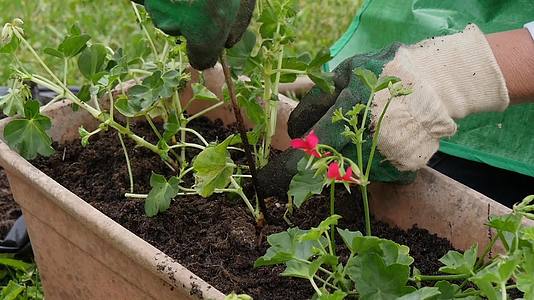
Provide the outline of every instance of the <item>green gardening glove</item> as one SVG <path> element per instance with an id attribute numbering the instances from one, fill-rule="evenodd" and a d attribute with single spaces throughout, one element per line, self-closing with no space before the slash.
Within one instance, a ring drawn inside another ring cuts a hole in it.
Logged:
<path id="1" fill-rule="evenodd" d="M 341 152 L 346 156 L 356 161 L 356 147 L 346 138 L 341 135 L 344 130 L 343 122 L 332 124 L 332 114 L 341 107 L 346 113 L 359 103 L 365 104 L 370 94 L 369 88 L 352 72 L 357 68 L 364 68 L 370 70 L 378 75 L 382 72 L 383 66 L 393 58 L 400 45 L 396 44 L 388 48 L 376 53 L 355 56 L 342 62 L 334 71 L 335 92 L 331 94 L 326 93 L 316 86 L 301 100 L 299 104 L 291 114 L 288 123 L 288 132 L 291 138 L 300 138 L 312 129 L 319 138 L 321 144 L 329 145 Z M 282 195 L 287 192 L 291 179 L 297 172 L 297 164 L 306 154 L 298 149 L 288 149 L 274 159 L 258 173 L 259 185 L 266 188 L 262 191 L 264 196 Z M 413 172 L 400 172 L 387 161 L 381 162 L 383 158 L 377 153 L 370 180 L 388 182 L 410 182 L 415 177 Z M 371 139 L 370 133 L 366 131 L 364 138 L 366 142 L 363 149 L 364 153 L 369 153 Z M 364 166 L 368 162 L 364 161 Z"/>
<path id="2" fill-rule="evenodd" d="M 474 113 L 490 111 L 503 111 L 510 104 L 505 80 L 484 34 L 474 25 L 469 25 L 462 32 L 448 36 L 432 38 L 413 45 L 396 44 L 376 53 L 357 55 L 346 60 L 334 70 L 335 92 L 329 95 L 318 88 L 313 88 L 301 101 L 288 120 L 288 133 L 293 138 L 300 138 L 313 129 L 321 144 L 328 144 L 351 159 L 356 160 L 355 146 L 342 134 L 344 127 L 343 122 L 332 124 L 332 114 L 341 107 L 346 113 L 359 103 L 365 104 L 370 94 L 369 88 L 353 71 L 357 68 L 366 68 L 380 78 L 394 76 L 400 78 L 405 86 L 411 87 L 412 93 L 393 99 L 381 124 L 377 150 L 372 163 L 370 181 L 407 183 L 414 179 L 415 171 L 423 168 L 439 147 L 440 139 L 454 135 L 457 129 L 455 121 Z M 273 160 L 258 173 L 259 186 L 265 187 L 264 195 L 282 195 L 286 193 L 292 177 L 296 174 L 298 161 L 306 154 L 299 149 L 289 149 Z M 386 89 L 375 94 L 366 128 L 374 129 L 390 95 Z M 364 165 L 368 164 L 365 155 L 369 154 L 372 132 L 364 132 Z"/>
<path id="3" fill-rule="evenodd" d="M 134 2 L 144 5 L 156 27 L 168 34 L 175 36 L 182 35 L 187 39 L 188 55 L 190 63 L 196 70 L 204 70 L 215 65 L 224 47 L 230 48 L 239 41 L 249 25 L 254 9 L 256 0 L 133 0 Z"/>

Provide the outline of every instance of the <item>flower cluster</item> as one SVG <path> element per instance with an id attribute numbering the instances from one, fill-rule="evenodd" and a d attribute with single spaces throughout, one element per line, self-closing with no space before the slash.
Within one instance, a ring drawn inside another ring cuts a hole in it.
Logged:
<path id="1" fill-rule="evenodd" d="M 298 149 L 303 151 L 309 155 L 315 158 L 323 158 L 331 156 L 331 152 L 320 152 L 320 145 L 318 137 L 312 129 L 307 136 L 303 138 L 299 138 L 291 140 L 291 148 Z M 330 159 L 326 175 L 328 179 L 336 181 L 336 182 L 353 183 L 359 184 L 359 180 L 356 179 L 353 175 L 353 171 L 352 167 L 349 167 L 345 170 L 343 170 L 343 166 L 337 160 Z"/>

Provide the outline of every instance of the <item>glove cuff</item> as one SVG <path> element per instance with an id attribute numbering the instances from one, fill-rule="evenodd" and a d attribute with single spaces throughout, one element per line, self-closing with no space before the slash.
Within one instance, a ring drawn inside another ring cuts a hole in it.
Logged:
<path id="1" fill-rule="evenodd" d="M 508 106 L 510 102 L 505 80 L 501 70 L 484 35 L 476 25 L 470 24 L 461 32 L 448 36 L 432 38 L 408 47 L 402 47 L 399 51 L 399 56 L 404 58 L 412 64 L 413 71 L 418 74 L 422 83 L 431 85 L 451 118 L 460 119 L 474 113 L 492 111 L 504 111 Z"/>
<path id="2" fill-rule="evenodd" d="M 453 136 L 458 128 L 454 120 L 461 118 L 473 113 L 487 111 L 502 111 L 509 105 L 509 98 L 503 75 L 482 32 L 474 25 L 469 25 L 463 32 L 449 36 L 433 38 L 411 46 L 404 46 L 399 49 L 394 59 L 385 66 L 381 76 L 396 76 L 402 79 L 404 84 L 413 88 L 413 93 L 407 96 L 393 99 L 383 121 L 378 145 L 378 149 L 386 159 L 401 171 L 414 171 L 424 167 L 433 154 L 438 150 L 440 138 Z M 376 128 L 376 123 L 390 96 L 386 89 L 376 94 L 371 112 L 372 128 Z"/>

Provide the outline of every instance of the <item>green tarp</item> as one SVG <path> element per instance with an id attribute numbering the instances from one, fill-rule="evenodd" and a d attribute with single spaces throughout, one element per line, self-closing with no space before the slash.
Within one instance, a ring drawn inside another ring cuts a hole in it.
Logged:
<path id="1" fill-rule="evenodd" d="M 510 30 L 520 28 L 526 23 L 534 20 L 534 0 L 365 0 L 347 32 L 332 46 L 331 51 L 333 58 L 325 67 L 329 71 L 346 58 L 353 55 L 383 48 L 393 42 L 398 41 L 408 44 L 414 43 L 429 37 L 450 34 L 461 30 L 469 23 L 475 23 L 486 33 Z M 505 113 L 486 113 L 473 115 L 459 121 L 459 131 L 454 137 L 442 140 L 440 151 L 455 156 L 488 164 L 496 167 L 513 171 L 534 177 L 534 103 L 510 107 Z"/>

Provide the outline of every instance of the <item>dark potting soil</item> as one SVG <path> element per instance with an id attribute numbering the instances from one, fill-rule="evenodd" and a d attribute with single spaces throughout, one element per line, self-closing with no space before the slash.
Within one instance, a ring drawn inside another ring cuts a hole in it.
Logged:
<path id="1" fill-rule="evenodd" d="M 51 158 L 38 158 L 33 164 L 98 209 L 134 233 L 175 259 L 196 274 L 224 293 L 236 292 L 249 294 L 256 299 L 308 299 L 314 293 L 307 281 L 280 277 L 283 267 L 279 266 L 254 269 L 253 264 L 256 259 L 264 254 L 268 246 L 265 238 L 270 234 L 286 230 L 288 226 L 282 218 L 285 208 L 286 199 L 270 198 L 267 204 L 273 215 L 271 222 L 261 230 L 257 229 L 254 220 L 240 199 L 227 195 L 216 195 L 208 199 L 195 196 L 176 199 L 167 212 L 150 219 L 145 216 L 142 202 L 125 199 L 123 195 L 129 191 L 129 179 L 122 148 L 115 132 L 109 131 L 92 138 L 89 146 L 83 148 L 78 140 L 64 145 L 55 145 L 56 152 Z M 373 225 L 374 234 L 409 246 L 417 268 L 424 274 L 435 274 L 439 266 L 438 259 L 452 248 L 449 242 L 416 227 L 405 231 L 374 220 Z M 133 142 L 126 141 L 132 165 L 136 193 L 149 193 L 149 179 L 152 171 L 169 176 L 173 175 L 172 171 L 162 163 L 160 159 L 148 150 L 133 147 Z M 343 216 L 339 227 L 355 230 L 363 228 L 362 213 L 356 191 L 352 195 L 340 188 L 336 195 L 337 213 Z M 296 209 L 291 219 L 295 226 L 305 229 L 315 226 L 328 216 L 327 195 L 311 198 L 301 209 Z M 210 122 L 205 119 L 199 119 L 190 126 L 202 133 L 208 141 L 221 140 L 232 133 L 219 122 Z M 154 142 L 154 136 L 148 126 L 137 124 L 134 130 Z M 342 243 L 338 241 L 339 247 L 343 253 Z"/>
<path id="2" fill-rule="evenodd" d="M 10 188 L 8 180 L 4 170 L 0 167 L 0 240 L 3 239 L 19 216 L 22 214 L 20 209 L 14 200 L 10 190 Z"/>

